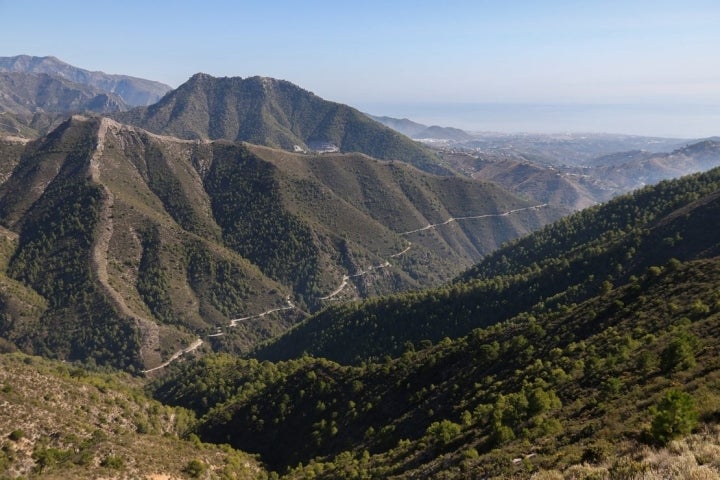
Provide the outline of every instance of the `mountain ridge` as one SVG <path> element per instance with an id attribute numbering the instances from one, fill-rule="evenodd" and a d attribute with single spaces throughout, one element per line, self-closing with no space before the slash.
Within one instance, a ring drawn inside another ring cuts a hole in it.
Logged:
<path id="1" fill-rule="evenodd" d="M 320 349 L 296 336 L 284 345 L 296 351 L 273 364 L 266 355 L 248 359 L 214 356 L 180 365 L 153 386 L 156 398 L 195 410 L 201 418 L 196 431 L 202 438 L 258 453 L 271 468 L 291 478 L 338 478 L 351 471 L 359 477 L 412 478 L 553 478 L 617 477 L 684 478 L 718 475 L 718 464 L 706 461 L 699 451 L 717 443 L 720 369 L 716 337 L 720 306 L 720 231 L 706 229 L 720 215 L 720 167 L 711 171 L 660 183 L 568 217 L 497 251 L 453 284 L 439 290 L 375 299 L 326 311 L 293 329 L 324 318 L 316 338 L 333 348 Z M 449 325 L 469 318 L 479 320 L 459 334 L 429 336 L 426 324 Z M 346 337 L 331 335 L 342 327 L 351 333 Z M 496 321 L 481 322 L 502 309 Z M 396 329 L 381 329 L 395 322 L 403 323 Z"/>
<path id="2" fill-rule="evenodd" d="M 24 313 L 7 310 L 0 329 L 7 338 L 29 352 L 49 351 L 61 358 L 88 358 L 134 370 L 150 370 L 200 337 L 207 341 L 204 347 L 240 352 L 290 326 L 302 316 L 331 302 L 420 287 L 448 279 L 502 242 L 540 226 L 562 213 L 549 208 L 532 209 L 533 204 L 491 185 L 455 177 L 432 176 L 400 162 L 383 162 L 361 154 L 301 154 L 224 141 L 183 140 L 154 134 L 106 118 L 75 115 L 47 136 L 28 143 L 0 142 L 10 177 L 0 186 L 0 222 L 19 236 L 8 248 L 7 281 L 23 284 Z M 490 218 L 465 219 L 445 225 L 448 218 L 470 215 Z M 8 288 L 3 296 L 7 308 L 16 301 Z M 50 322 L 62 322 L 64 329 L 49 329 Z M 405 232 L 419 228 L 424 231 L 408 236 Z M 113 330 L 123 331 L 121 341 Z"/>
<path id="3" fill-rule="evenodd" d="M 113 116 L 119 121 L 137 126 L 156 133 L 167 134 L 181 138 L 241 141 L 288 150 L 312 151 L 315 144 L 327 145 L 320 148 L 337 149 L 342 152 L 361 152 L 376 158 L 386 160 L 401 160 L 433 173 L 450 173 L 448 168 L 442 165 L 433 153 L 404 136 L 376 122 L 352 107 L 325 100 L 287 81 L 263 77 L 226 77 L 218 78 L 199 72 L 154 105 L 136 108 Z"/>
<path id="4" fill-rule="evenodd" d="M 564 218 L 487 255 L 454 283 L 438 289 L 371 299 L 359 304 L 346 304 L 323 311 L 299 324 L 285 334 L 260 347 L 256 354 L 260 359 L 281 360 L 300 357 L 303 353 L 351 364 L 401 353 L 408 341 L 415 344 L 425 340 L 433 342 L 466 334 L 473 328 L 489 326 L 500 320 L 524 312 L 544 311 L 552 305 L 582 301 L 601 287 L 601 278 L 612 282 L 623 281 L 649 267 L 654 262 L 666 263 L 673 256 L 682 261 L 717 255 L 717 235 L 703 232 L 703 226 L 712 220 L 719 206 L 717 193 L 720 169 L 658 184 Z M 683 235 L 691 236 L 693 242 L 682 242 Z"/>
<path id="5" fill-rule="evenodd" d="M 0 108 L 14 113 L 27 115 L 39 112 L 58 113 L 64 114 L 87 111 L 103 114 L 107 114 L 127 109 L 127 105 L 119 96 L 94 87 L 82 85 L 43 73 L 0 73 Z"/>
<path id="6" fill-rule="evenodd" d="M 125 75 L 115 75 L 97 71 L 91 71 L 70 65 L 52 56 L 38 57 L 22 55 L 11 57 L 0 57 L 0 71 L 28 73 L 43 73 L 58 76 L 76 83 L 92 86 L 106 92 L 115 94 L 122 98 L 127 105 L 148 105 L 156 102 L 172 88 L 159 82 Z"/>

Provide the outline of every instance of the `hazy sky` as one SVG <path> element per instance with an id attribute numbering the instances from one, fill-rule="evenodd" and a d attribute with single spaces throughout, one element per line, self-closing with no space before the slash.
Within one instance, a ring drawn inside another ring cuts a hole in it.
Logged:
<path id="1" fill-rule="evenodd" d="M 574 104 L 675 104 L 720 107 L 720 1 L 716 0 L 601 0 L 552 0 L 442 1 L 368 0 L 348 2 L 319 0 L 213 1 L 35 1 L 29 2 L 0 0 L 0 57 L 20 54 L 53 55 L 78 67 L 156 79 L 176 87 L 199 70 L 216 76 L 270 76 L 289 80 L 325 98 L 371 109 L 377 114 L 399 114 L 403 111 L 378 111 L 383 105 L 497 103 Z"/>

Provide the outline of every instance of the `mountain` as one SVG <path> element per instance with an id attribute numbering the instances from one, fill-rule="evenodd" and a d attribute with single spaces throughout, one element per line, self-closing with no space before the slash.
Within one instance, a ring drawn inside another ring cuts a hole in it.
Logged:
<path id="1" fill-rule="evenodd" d="M 580 210 L 609 199 L 621 192 L 610 184 L 588 173 L 587 169 L 572 167 L 554 167 L 535 162 L 521 155 L 512 153 L 500 154 L 474 154 L 452 149 L 441 153 L 442 157 L 457 170 L 475 179 L 493 182 L 523 197 L 573 210 Z"/>
<path id="2" fill-rule="evenodd" d="M 14 138 L 0 142 L 3 174 L 8 178 L 0 187 L 0 222 L 3 226 L 3 273 L 0 278 L 0 334 L 24 350 L 65 359 L 86 359 L 134 371 L 156 368 L 175 353 L 201 345 L 240 353 L 288 328 L 293 322 L 329 303 L 440 284 L 503 243 L 558 218 L 563 212 L 523 200 L 491 184 L 427 174 L 400 162 L 384 162 L 359 154 L 296 154 L 265 147 L 219 141 L 190 141 L 157 135 L 104 118 L 73 116 L 44 138 L 29 142 Z"/>
<path id="3" fill-rule="evenodd" d="M 206 471 L 215 471 L 229 478 L 248 480 L 266 478 L 264 468 L 253 456 L 224 447 L 202 443 L 187 435 L 195 420 L 188 410 L 168 407 L 148 397 L 143 391 L 143 384 L 131 375 L 87 370 L 79 366 L 45 360 L 16 353 L 1 353 L 0 358 L 0 400 L 3 410 L 0 420 L 0 434 L 3 446 L 0 456 L 0 475 L 6 478 L 90 479 L 95 478 L 141 478 L 160 479 L 196 477 Z"/>
<path id="4" fill-rule="evenodd" d="M 625 161 L 617 161 L 621 154 L 597 159 L 592 162 L 595 166 L 586 170 L 587 174 L 597 178 L 602 178 L 606 183 L 615 187 L 616 191 L 628 191 L 664 180 L 710 169 L 720 165 L 720 140 L 709 139 L 688 144 L 669 153 L 639 154 L 628 153 Z"/>
<path id="5" fill-rule="evenodd" d="M 687 260 L 719 255 L 717 234 L 703 231 L 716 217 L 719 206 L 720 168 L 705 173 L 647 188 L 567 217 L 486 256 L 457 282 L 448 286 L 419 293 L 401 294 L 381 299 L 372 299 L 364 303 L 338 306 L 322 311 L 259 350 L 257 356 L 264 359 L 281 360 L 300 357 L 304 353 L 345 363 L 354 363 L 400 354 L 409 343 L 434 342 L 464 335 L 474 328 L 489 326 L 524 312 L 543 312 L 547 309 L 583 301 L 603 287 L 605 281 L 626 283 L 631 276 L 640 274 L 653 265 L 663 264 L 673 258 Z"/>
<path id="6" fill-rule="evenodd" d="M 111 113 L 126 110 L 127 106 L 120 97 L 114 94 L 105 92 L 99 89 L 75 83 L 45 74 L 9 73 L 0 73 L 0 109 L 14 113 L 27 115 L 39 112 L 56 113 L 70 113 L 87 111 L 98 113 Z"/>
<path id="7" fill-rule="evenodd" d="M 476 179 L 494 182 L 526 198 L 571 210 L 579 210 L 608 200 L 618 195 L 659 181 L 709 169 L 720 165 L 720 152 L 716 138 L 694 141 L 662 138 L 604 134 L 531 134 L 469 133 L 456 129 L 444 127 L 430 127 L 405 119 L 370 116 L 385 125 L 435 148 L 444 163 L 455 171 Z"/>
<path id="8" fill-rule="evenodd" d="M 457 171 L 474 178 L 494 182 L 522 196 L 536 201 L 577 210 L 606 201 L 620 194 L 667 179 L 710 169 L 720 165 L 720 143 L 712 138 L 684 145 L 668 153 L 637 150 L 614 153 L 583 162 L 584 166 L 552 165 L 542 159 L 511 149 L 502 151 L 485 149 L 473 152 L 458 148 L 444 149 L 440 154 L 445 162 Z"/>
<path id="9" fill-rule="evenodd" d="M 122 99 L 125 104 L 132 106 L 149 105 L 156 102 L 173 88 L 159 82 L 123 75 L 112 75 L 97 71 L 89 71 L 67 64 L 52 56 L 38 57 L 20 55 L 12 57 L 0 57 L 0 72 L 9 72 L 43 74 L 61 78 L 71 82 L 89 86 L 107 93 L 115 94 Z"/>
<path id="10" fill-rule="evenodd" d="M 720 216 L 720 168 L 710 172 L 660 184 L 568 217 L 495 252 L 447 288 L 369 301 L 325 311 L 294 330 L 282 347 L 295 352 L 279 363 L 214 355 L 181 365 L 151 387 L 159 400 L 195 410 L 200 419 L 196 431 L 205 441 L 222 442 L 259 454 L 272 470 L 285 473 L 284 478 L 549 478 L 689 478 L 720 475 L 714 453 L 717 449 L 720 366 L 717 346 L 720 314 L 720 231 L 706 228 Z M 306 335 L 312 322 L 319 327 L 313 344 Z M 343 365 L 332 360 L 357 359 L 360 354 L 365 360 Z"/>
<path id="11" fill-rule="evenodd" d="M 431 126 L 415 134 L 414 138 L 430 142 L 439 140 L 440 141 L 456 141 L 454 142 L 471 140 L 473 136 L 464 131 L 456 128 L 449 127 Z"/>
<path id="12" fill-rule="evenodd" d="M 432 173 L 449 173 L 448 169 L 440 164 L 434 154 L 415 142 L 372 120 L 357 110 L 345 105 L 327 101 L 289 82 L 265 77 L 252 77 L 244 79 L 239 77 L 219 78 L 199 73 L 155 104 L 148 107 L 141 107 L 114 116 L 118 121 L 138 126 L 155 133 L 189 139 L 243 141 L 292 151 L 337 150 L 344 152 L 360 152 L 379 159 L 404 161 Z"/>
<path id="13" fill-rule="evenodd" d="M 604 155 L 594 159 L 589 162 L 589 166 L 604 167 L 627 164 L 636 161 L 640 161 L 647 160 L 655 154 L 645 150 L 633 150 L 631 151 L 626 151 L 613 153 L 608 155 Z"/>
<path id="14" fill-rule="evenodd" d="M 429 126 L 417 123 L 407 119 L 400 119 L 384 116 L 378 116 L 368 115 L 373 119 L 384 125 L 405 135 L 411 138 L 431 143 L 440 141 L 459 142 L 471 141 L 476 137 L 460 129 L 449 127 L 443 127 L 435 125 Z"/>
<path id="15" fill-rule="evenodd" d="M 272 470 L 288 473 L 282 478 L 345 478 L 352 471 L 356 478 L 590 478 L 693 478 L 707 472 L 719 474 L 714 452 L 718 450 L 717 408 L 720 396 L 714 386 L 720 378 L 716 345 L 718 313 L 716 287 L 720 274 L 717 258 L 660 265 L 629 282 L 564 309 L 524 316 L 430 347 L 408 347 L 401 357 L 352 367 L 309 356 L 276 364 L 214 355 L 181 366 L 155 386 L 155 395 L 163 401 L 195 409 L 201 419 L 196 431 L 204 441 L 223 442 L 260 455 Z"/>
<path id="16" fill-rule="evenodd" d="M 378 122 L 409 137 L 413 138 L 418 133 L 428 128 L 428 126 L 413 121 L 406 118 L 401 119 L 385 116 L 376 116 L 368 114 L 369 117 Z"/>

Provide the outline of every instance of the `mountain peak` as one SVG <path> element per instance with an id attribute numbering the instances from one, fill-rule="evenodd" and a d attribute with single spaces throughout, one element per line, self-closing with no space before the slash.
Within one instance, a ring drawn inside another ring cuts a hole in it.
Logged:
<path id="1" fill-rule="evenodd" d="M 440 166 L 435 155 L 420 145 L 369 118 L 354 108 L 326 100 L 288 81 L 263 76 L 218 78 L 204 73 L 196 73 L 185 83 L 150 107 L 134 109 L 116 116 L 120 121 L 138 126 L 155 133 L 175 136 L 179 138 L 242 141 L 292 151 L 298 149 L 308 151 L 313 150 L 312 145 L 331 145 L 344 152 L 360 152 L 379 159 L 404 161 L 434 173 L 447 173 L 446 169 Z"/>

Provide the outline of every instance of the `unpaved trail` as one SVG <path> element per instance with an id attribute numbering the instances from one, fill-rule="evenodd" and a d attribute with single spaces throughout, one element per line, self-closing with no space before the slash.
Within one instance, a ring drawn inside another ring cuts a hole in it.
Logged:
<path id="1" fill-rule="evenodd" d="M 131 310 L 121 295 L 110 285 L 107 267 L 108 263 L 108 251 L 114 228 L 112 212 L 114 201 L 114 196 L 109 188 L 102 182 L 100 174 L 100 163 L 104 152 L 106 136 L 110 125 L 115 123 L 108 119 L 101 118 L 97 134 L 97 144 L 94 152 L 90 159 L 88 171 L 91 181 L 101 186 L 104 193 L 99 215 L 95 243 L 92 247 L 92 268 L 96 275 L 99 282 L 115 306 L 121 314 L 133 319 L 137 325 L 142 337 L 140 354 L 144 363 L 153 360 L 158 354 L 160 344 L 159 337 L 159 326 L 154 322 L 140 317 Z"/>
<path id="2" fill-rule="evenodd" d="M 204 343 L 203 340 L 198 338 L 190 345 L 186 348 L 178 351 L 173 354 L 170 358 L 161 364 L 151 369 L 143 370 L 142 373 L 150 373 L 162 369 L 166 367 L 178 359 L 185 354 L 190 353 L 196 350 Z"/>
<path id="3" fill-rule="evenodd" d="M 404 232 L 398 233 L 400 235 L 407 235 L 439 227 L 454 222 L 463 220 L 478 219 L 494 217 L 501 217 L 506 216 L 523 211 L 536 210 L 547 206 L 549 204 L 545 203 L 538 205 L 516 209 L 501 213 L 495 214 L 487 214 L 471 216 L 457 217 L 452 217 L 443 222 L 435 224 L 429 224 L 424 227 Z"/>
<path id="4" fill-rule="evenodd" d="M 417 229 L 399 233 L 398 234 L 403 236 L 439 227 L 450 223 L 464 220 L 477 219 L 496 217 L 502 217 L 523 211 L 534 210 L 547 206 L 549 204 L 546 203 L 538 205 L 516 209 L 505 212 L 494 214 L 486 214 L 470 216 L 456 217 L 452 217 L 443 222 L 435 224 L 430 224 L 424 227 Z M 388 267 L 392 265 L 386 261 L 383 264 L 372 266 L 365 270 L 353 275 L 344 275 L 341 283 L 334 291 L 327 295 L 318 299 L 320 300 L 329 300 L 341 293 L 348 284 L 350 278 L 362 276 L 367 274 L 371 271 L 376 269 Z M 409 245 L 402 251 L 389 256 L 388 258 L 395 258 L 401 256 L 411 249 L 413 243 L 409 243 Z"/>
<path id="5" fill-rule="evenodd" d="M 412 248 L 412 243 L 411 243 L 403 250 L 395 254 L 389 256 L 391 257 L 388 258 L 395 258 L 401 256 L 407 252 Z"/>
<path id="6" fill-rule="evenodd" d="M 281 311 L 291 310 L 297 308 L 289 299 L 287 300 L 288 306 L 286 307 L 280 307 L 272 309 L 266 311 L 256 315 L 238 318 L 232 319 L 230 321 L 229 327 L 234 327 L 241 322 L 263 317 L 270 314 Z M 219 334 L 215 334 L 211 336 L 220 336 Z"/>
<path id="7" fill-rule="evenodd" d="M 332 298 L 339 294 L 347 285 L 348 284 L 349 276 L 345 275 L 343 275 L 342 281 L 340 285 L 332 292 L 326 296 L 318 298 L 321 300 L 327 300 Z"/>
<path id="8" fill-rule="evenodd" d="M 341 283 L 334 291 L 327 295 L 318 299 L 320 300 L 327 300 L 331 299 L 341 293 L 348 284 L 350 278 L 360 277 L 366 275 L 374 270 L 391 267 L 391 265 L 387 260 L 381 264 L 368 267 L 366 270 L 362 270 L 356 274 L 350 275 L 344 275 Z M 407 248 L 400 252 L 396 254 L 389 256 L 394 257 L 399 256 L 407 252 L 412 246 L 408 246 Z"/>

